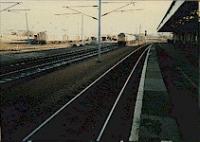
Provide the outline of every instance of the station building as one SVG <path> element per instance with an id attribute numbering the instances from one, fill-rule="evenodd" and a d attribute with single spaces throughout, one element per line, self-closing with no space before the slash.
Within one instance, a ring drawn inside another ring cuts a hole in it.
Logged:
<path id="1" fill-rule="evenodd" d="M 200 65 L 199 63 L 200 59 L 199 52 L 199 42 L 200 28 L 199 30 L 200 22 L 200 18 L 199 13 L 200 13 L 199 9 L 200 3 L 198 0 L 173 0 L 168 10 L 162 20 L 157 29 L 158 32 L 169 32 L 173 34 L 173 38 L 171 42 L 173 43 L 174 47 L 181 49 L 185 48 L 190 58 L 193 58 L 193 62 L 199 73 L 200 69 Z M 199 89 L 198 96 L 198 103 L 200 109 L 200 85 L 198 85 L 198 91 Z M 197 75 L 199 79 L 200 81 L 200 76 L 198 75 Z M 197 81 L 197 84 L 199 84 L 199 81 Z M 193 53 L 194 54 L 189 54 L 189 53 Z"/>
<path id="2" fill-rule="evenodd" d="M 163 18 L 157 29 L 158 32 L 171 32 L 173 35 L 173 41 L 171 41 L 175 44 L 182 45 L 186 45 L 190 47 L 198 47 L 199 27 L 199 4 L 198 0 L 194 1 L 182 0 L 174 0 L 171 4 L 167 12 Z"/>

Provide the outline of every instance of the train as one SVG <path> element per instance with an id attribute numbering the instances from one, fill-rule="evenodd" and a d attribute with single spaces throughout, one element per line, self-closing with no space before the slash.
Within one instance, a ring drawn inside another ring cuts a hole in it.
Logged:
<path id="1" fill-rule="evenodd" d="M 125 33 L 122 33 L 118 34 L 118 40 L 117 38 L 118 45 L 123 46 L 127 45 L 126 44 L 126 37 Z"/>
<path id="2" fill-rule="evenodd" d="M 102 42 L 111 41 L 115 41 L 117 42 L 119 46 L 130 46 L 136 43 L 137 36 L 132 34 L 122 33 L 120 33 L 116 36 L 105 36 L 101 37 L 102 41 Z M 37 33 L 33 35 L 33 39 L 30 39 L 30 43 L 33 44 L 47 44 L 47 36 L 46 32 L 41 32 Z M 93 36 L 92 37 L 88 39 L 87 43 L 93 44 L 97 44 L 97 38 Z M 80 46 L 79 45 L 79 44 L 82 45 L 81 42 L 82 41 L 77 41 L 77 42 L 72 45 Z M 53 41 L 53 43 L 57 43 L 57 41 Z M 61 42 L 60 40 L 59 43 Z"/>
<path id="3" fill-rule="evenodd" d="M 130 46 L 136 43 L 136 36 L 132 34 L 129 34 L 122 33 L 118 34 L 117 38 L 118 37 L 117 41 L 119 46 L 127 46 L 125 45 Z"/>
<path id="4" fill-rule="evenodd" d="M 107 42 L 116 41 L 119 46 L 131 46 L 135 44 L 136 44 L 137 36 L 132 34 L 120 33 L 116 36 L 102 36 L 101 38 L 102 42 Z M 93 36 L 93 37 L 90 38 L 91 44 L 97 44 L 97 38 Z"/>
<path id="5" fill-rule="evenodd" d="M 35 33 L 31 42 L 31 44 L 47 44 L 47 36 L 46 32 L 40 32 L 36 34 Z"/>

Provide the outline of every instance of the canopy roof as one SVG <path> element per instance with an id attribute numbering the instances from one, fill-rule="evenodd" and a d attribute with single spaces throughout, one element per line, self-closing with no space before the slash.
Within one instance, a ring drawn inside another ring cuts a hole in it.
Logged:
<path id="1" fill-rule="evenodd" d="M 198 1 L 176 0 L 174 0 L 171 4 L 167 12 L 163 18 L 157 29 L 159 33 L 160 32 L 172 32 L 176 33 L 181 32 L 194 32 L 198 31 Z"/>

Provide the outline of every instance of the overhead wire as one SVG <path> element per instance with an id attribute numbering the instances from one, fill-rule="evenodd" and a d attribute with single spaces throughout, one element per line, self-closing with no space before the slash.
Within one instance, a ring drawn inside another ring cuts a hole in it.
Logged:
<path id="1" fill-rule="evenodd" d="M 17 5 L 21 4 L 23 2 L 14 2 L 16 3 L 12 2 L 15 3 L 1 10 L 0 9 L 0 13 L 4 11 L 9 10 L 11 8 L 16 6 Z M 6 2 L 5 1 L 5 3 L 6 3 Z"/>
<path id="2" fill-rule="evenodd" d="M 113 12 L 118 11 L 121 9 L 133 4 L 135 3 L 132 1 L 131 2 L 127 4 L 112 10 L 103 14 L 102 16 L 105 16 Z"/>

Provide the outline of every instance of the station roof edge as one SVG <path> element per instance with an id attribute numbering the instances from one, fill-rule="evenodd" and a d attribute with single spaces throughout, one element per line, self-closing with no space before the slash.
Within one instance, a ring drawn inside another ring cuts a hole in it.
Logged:
<path id="1" fill-rule="evenodd" d="M 170 6 L 165 15 L 161 21 L 157 28 L 158 33 L 167 22 L 169 19 L 170 21 L 170 19 L 175 13 L 184 2 L 188 0 L 173 0 Z"/>

